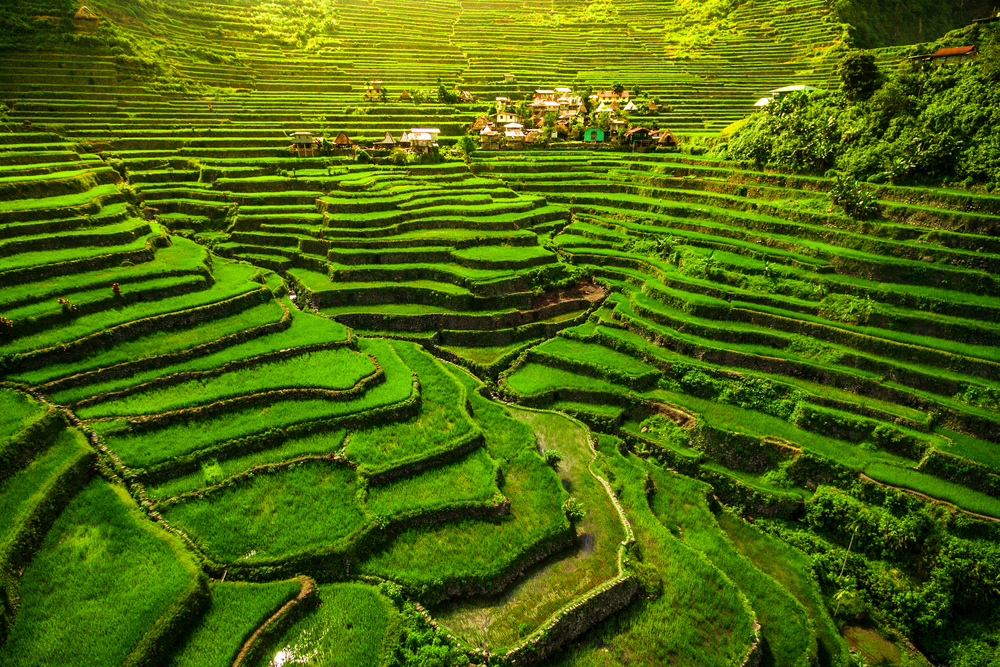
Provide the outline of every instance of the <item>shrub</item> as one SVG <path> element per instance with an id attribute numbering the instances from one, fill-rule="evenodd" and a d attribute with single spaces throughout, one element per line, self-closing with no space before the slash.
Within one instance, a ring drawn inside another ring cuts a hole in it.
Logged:
<path id="1" fill-rule="evenodd" d="M 558 452 L 550 449 L 543 449 L 541 453 L 542 458 L 546 463 L 554 468 L 557 468 L 560 461 L 561 461 L 561 457 Z"/>
<path id="2" fill-rule="evenodd" d="M 386 162 L 393 165 L 405 165 L 408 161 L 408 157 L 406 152 L 399 148 L 397 148 L 392 150 L 386 159 Z"/>
<path id="3" fill-rule="evenodd" d="M 584 505 L 578 499 L 571 497 L 564 502 L 563 509 L 568 519 L 574 524 L 582 521 L 586 515 L 586 510 Z"/>
<path id="4" fill-rule="evenodd" d="M 876 62 L 874 53 L 867 51 L 854 51 L 847 54 L 842 60 L 838 69 L 841 85 L 841 89 L 850 100 L 865 100 L 871 97 L 881 84 L 882 76 Z"/>
<path id="5" fill-rule="evenodd" d="M 874 192 L 865 188 L 855 178 L 838 172 L 830 193 L 832 203 L 843 208 L 844 212 L 855 220 L 866 220 L 881 214 L 881 208 Z"/>

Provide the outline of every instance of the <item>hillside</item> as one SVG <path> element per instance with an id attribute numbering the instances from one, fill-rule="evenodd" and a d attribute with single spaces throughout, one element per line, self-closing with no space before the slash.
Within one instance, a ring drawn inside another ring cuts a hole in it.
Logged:
<path id="1" fill-rule="evenodd" d="M 787 0 L 635 1 L 336 0 L 262 1 L 96 0 L 85 18 L 71 0 L 17 0 L 0 19 L 0 665 L 355 665 L 450 667 L 473 665 L 641 665 L 840 667 L 863 664 L 988 667 L 1000 660 L 1000 204 L 989 123 L 966 122 L 961 100 L 993 100 L 993 27 L 942 33 L 980 14 L 977 4 L 925 13 L 924 35 L 903 10 L 871 19 L 872 5 Z M 940 41 L 870 54 L 887 78 L 874 102 L 841 99 L 839 67 L 848 36 L 872 46 Z M 959 168 L 937 172 L 913 157 L 909 171 L 884 175 L 882 163 L 906 152 L 903 129 L 925 137 L 962 137 Z M 985 56 L 952 69 L 900 65 L 903 55 L 975 38 Z M 486 149 L 481 118 L 497 112 L 522 113 L 532 142 L 505 133 L 506 148 Z M 752 116 L 756 100 L 794 83 L 823 89 L 789 97 Z M 907 114 L 870 111 L 897 90 L 910 94 Z M 580 96 L 561 130 L 552 111 L 566 95 Z M 297 148 L 296 130 L 323 135 Z M 846 206 L 845 182 L 865 210 Z"/>

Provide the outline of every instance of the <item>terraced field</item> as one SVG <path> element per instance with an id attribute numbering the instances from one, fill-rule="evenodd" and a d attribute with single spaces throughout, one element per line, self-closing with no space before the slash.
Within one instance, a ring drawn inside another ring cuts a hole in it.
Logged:
<path id="1" fill-rule="evenodd" d="M 691 144 L 744 116 L 769 89 L 795 82 L 830 86 L 842 31 L 823 2 L 763 0 L 727 5 L 715 21 L 688 1 L 492 3 L 471 0 L 263 3 L 98 0 L 98 23 L 68 22 L 64 48 L 18 49 L 0 59 L 0 317 L 0 664 L 21 665 L 728 665 L 847 666 L 855 650 L 872 664 L 988 664 L 997 657 L 1000 500 L 1000 195 L 879 185 L 880 219 L 857 222 L 830 205 L 831 178 L 754 169 L 702 155 Z M 657 122 L 683 137 L 682 150 L 640 152 L 568 142 L 516 151 L 448 150 L 499 94 L 519 98 L 542 86 L 606 89 L 616 81 L 660 100 Z M 442 129 L 440 155 L 419 161 L 334 151 L 306 156 L 288 151 L 289 131 L 304 128 L 371 139 L 419 125 Z M 361 101 L 366 81 L 381 78 L 393 94 L 458 86 L 486 103 Z M 31 0 L 16 9 L 36 17 L 73 15 L 75 2 Z"/>

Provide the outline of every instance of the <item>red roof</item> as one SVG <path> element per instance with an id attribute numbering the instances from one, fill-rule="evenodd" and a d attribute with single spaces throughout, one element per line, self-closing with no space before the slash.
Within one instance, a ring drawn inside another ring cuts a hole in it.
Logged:
<path id="1" fill-rule="evenodd" d="M 963 55 L 968 54 L 976 50 L 976 46 L 964 46 L 960 47 L 944 48 L 939 50 L 933 54 L 933 57 Z"/>

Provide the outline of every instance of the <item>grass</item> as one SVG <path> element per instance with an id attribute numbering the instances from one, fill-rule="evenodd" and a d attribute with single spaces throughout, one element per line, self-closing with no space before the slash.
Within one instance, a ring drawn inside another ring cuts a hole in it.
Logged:
<path id="1" fill-rule="evenodd" d="M 549 251 L 539 246 L 501 246 L 491 245 L 463 249 L 453 252 L 454 257 L 502 264 L 510 262 L 516 263 L 544 257 L 550 257 L 554 260 L 555 256 Z"/>
<path id="2" fill-rule="evenodd" d="M 527 363 L 507 378 L 506 383 L 514 392 L 523 396 L 536 396 L 546 392 L 561 389 L 576 389 L 623 394 L 627 393 L 627 389 L 619 385 L 599 379 L 536 363 Z"/>
<path id="3" fill-rule="evenodd" d="M 166 519 L 186 532 L 209 553 L 225 562 L 248 561 L 271 561 L 311 548 L 334 545 L 365 523 L 366 517 L 358 502 L 355 472 L 343 465 L 324 461 L 314 461 L 300 464 L 272 473 L 260 473 L 249 479 L 199 498 L 191 498 L 162 511 Z"/>
<path id="4" fill-rule="evenodd" d="M 44 414 L 45 408 L 27 395 L 10 389 L 0 389 L 0 440 L 12 436 Z"/>
<path id="5" fill-rule="evenodd" d="M 455 375 L 468 389 L 477 423 L 484 431 L 487 452 L 504 467 L 504 480 L 501 490 L 510 501 L 510 514 L 497 522 L 468 519 L 446 524 L 408 530 L 400 534 L 392 544 L 376 552 L 359 566 L 359 572 L 390 578 L 414 588 L 443 581 L 464 581 L 494 578 L 516 562 L 519 557 L 541 541 L 563 533 L 570 527 L 561 509 L 567 495 L 554 471 L 545 464 L 535 450 L 534 432 L 527 425 L 508 416 L 500 405 L 484 399 L 473 391 L 479 383 L 456 368 Z"/>
<path id="6" fill-rule="evenodd" d="M 98 186 L 87 191 L 79 193 L 52 197 L 19 199 L 4 201 L 0 201 L 0 212 L 29 210 L 30 209 L 53 209 L 79 206 L 90 202 L 99 197 L 116 194 L 120 191 L 114 184 L 107 184 Z"/>
<path id="7" fill-rule="evenodd" d="M 412 375 L 386 341 L 368 339 L 359 341 L 359 351 L 376 357 L 385 374 L 385 381 L 373 387 L 355 399 L 344 401 L 310 400 L 293 400 L 277 401 L 260 407 L 246 408 L 211 417 L 174 423 L 149 431 L 130 432 L 129 422 L 125 420 L 92 423 L 93 430 L 104 435 L 107 444 L 131 466 L 144 467 L 203 449 L 211 445 L 277 428 L 284 428 L 316 420 L 337 418 L 372 409 L 396 404 L 408 398 L 412 390 Z"/>
<path id="8" fill-rule="evenodd" d="M 1000 470 L 1000 447 L 993 443 L 944 429 L 938 429 L 936 432 L 950 439 L 952 443 L 952 447 L 944 447 L 943 450 L 995 468 Z"/>
<path id="9" fill-rule="evenodd" d="M 96 478 L 74 499 L 52 527 L 35 559 L 25 572 L 21 589 L 22 607 L 10 637 L 0 649 L 0 663 L 14 667 L 59 667 L 70 664 L 121 665 L 154 623 L 180 599 L 202 586 L 196 565 L 177 539 L 144 517 L 124 490 Z"/>
<path id="10" fill-rule="evenodd" d="M 478 346 L 471 346 L 443 345 L 442 348 L 455 354 L 460 357 L 477 364 L 488 366 L 500 360 L 519 349 L 529 347 L 542 339 L 531 339 L 531 340 L 505 345 L 476 347 Z"/>
<path id="11" fill-rule="evenodd" d="M 708 424 L 721 430 L 737 432 L 762 437 L 771 436 L 785 440 L 812 452 L 839 462 L 846 466 L 859 470 L 869 463 L 876 460 L 902 464 L 912 463 L 907 459 L 882 451 L 870 451 L 847 442 L 831 438 L 821 434 L 796 428 L 786 421 L 767 414 L 675 392 L 657 390 L 652 393 L 658 398 L 694 411 Z"/>
<path id="12" fill-rule="evenodd" d="M 376 372 L 376 367 L 370 358 L 347 348 L 337 348 L 330 350 L 320 350 L 286 359 L 265 363 L 215 376 L 195 379 L 166 387 L 131 395 L 112 401 L 77 409 L 77 415 L 83 419 L 114 417 L 160 413 L 203 405 L 240 396 L 296 388 L 316 388 L 332 392 L 348 390 Z"/>
<path id="13" fill-rule="evenodd" d="M 865 466 L 864 473 L 877 481 L 890 485 L 912 490 L 956 505 L 964 510 L 993 517 L 1000 518 L 1000 499 L 993 497 L 915 470 L 886 463 L 875 462 Z"/>
<path id="14" fill-rule="evenodd" d="M 207 257 L 205 248 L 187 239 L 175 238 L 170 246 L 156 249 L 154 257 L 149 261 L 133 266 L 120 266 L 88 272 L 45 278 L 26 284 L 5 287 L 0 300 L 6 308 L 21 304 L 46 300 L 54 302 L 57 295 L 100 287 L 108 294 L 111 284 L 118 282 L 123 285 L 125 293 L 130 289 L 129 284 L 139 280 L 158 277 L 167 272 L 177 275 L 184 273 L 197 274 L 207 270 L 206 261 Z M 75 303 L 78 297 L 72 297 Z"/>
<path id="15" fill-rule="evenodd" d="M 808 556 L 779 540 L 761 532 L 729 512 L 722 512 L 716 515 L 717 522 L 740 553 L 758 568 L 777 582 L 795 598 L 805 608 L 818 640 L 818 659 L 821 667 L 842 664 L 846 657 L 845 645 L 826 607 L 818 582 L 812 574 Z"/>
<path id="16" fill-rule="evenodd" d="M 146 487 L 149 497 L 156 501 L 206 488 L 223 480 L 257 467 L 275 464 L 307 456 L 324 456 L 332 454 L 340 450 L 347 434 L 343 429 L 334 431 L 327 431 L 285 441 L 278 447 L 231 458 L 222 459 L 208 458 L 201 461 L 201 469 L 195 472 L 170 479 Z"/>
<path id="17" fill-rule="evenodd" d="M 511 502 L 510 514 L 497 522 L 469 519 L 429 527 L 409 529 L 400 534 L 390 545 L 376 552 L 359 565 L 360 573 L 389 578 L 415 589 L 440 582 L 489 581 L 501 575 L 521 557 L 545 539 L 555 536 L 568 529 L 568 522 L 563 515 L 562 506 L 565 495 L 554 472 L 533 452 L 526 451 L 504 467 L 504 482 L 500 489 Z"/>
<path id="18" fill-rule="evenodd" d="M 135 339 L 123 341 L 111 347 L 93 350 L 88 356 L 73 362 L 58 362 L 18 374 L 16 378 L 21 381 L 33 384 L 39 384 L 76 374 L 162 354 L 171 354 L 186 350 L 253 327 L 278 321 L 283 313 L 277 301 L 272 300 L 249 308 L 236 314 L 207 321 L 194 323 L 190 326 L 157 331 Z M 65 394 L 67 402 L 82 397 L 80 391 Z"/>
<path id="19" fill-rule="evenodd" d="M 708 508 L 706 494 L 712 489 L 709 485 L 646 465 L 646 469 L 654 480 L 656 491 L 651 495 L 650 506 L 663 525 L 677 533 L 688 546 L 703 553 L 745 593 L 758 617 L 771 659 L 764 658 L 767 664 L 805 666 L 811 664 L 817 653 L 816 641 L 805 608 L 772 578 L 741 555 L 727 537 Z"/>
<path id="20" fill-rule="evenodd" d="M 617 370 L 632 376 L 642 375 L 648 373 L 656 373 L 657 369 L 642 361 L 631 356 L 598 344 L 582 342 L 559 336 L 557 336 L 534 348 L 539 352 L 547 353 L 554 356 Z"/>
<path id="21" fill-rule="evenodd" d="M 511 415 L 533 427 L 538 448 L 556 451 L 561 457 L 557 469 L 561 481 L 586 508 L 586 516 L 577 526 L 576 546 L 570 553 L 534 568 L 521 580 L 500 596 L 488 598 L 476 598 L 448 603 L 432 610 L 436 620 L 471 644 L 495 652 L 512 645 L 524 635 L 540 626 L 551 614 L 581 595 L 618 575 L 617 552 L 625 534 L 620 518 L 606 490 L 591 474 L 589 467 L 594 455 L 589 443 L 589 432 L 576 422 L 555 413 L 511 409 Z"/>
<path id="22" fill-rule="evenodd" d="M 214 269 L 215 285 L 209 289 L 152 302 L 135 302 L 117 309 L 82 314 L 69 320 L 64 325 L 52 327 L 29 337 L 17 339 L 9 348 L 9 352 L 24 352 L 65 343 L 135 320 L 197 307 L 226 300 L 261 287 L 248 280 L 257 269 L 244 264 L 219 261 Z"/>
<path id="23" fill-rule="evenodd" d="M 65 403 L 71 403 L 82 398 L 119 390 L 174 373 L 208 371 L 232 362 L 293 348 L 323 344 L 332 344 L 346 339 L 347 333 L 346 328 L 336 322 L 304 312 L 292 311 L 294 316 L 290 327 L 284 330 L 231 345 L 215 353 L 184 360 L 177 363 L 149 370 L 142 370 L 124 377 L 95 382 L 53 393 L 53 400 Z M 360 359 L 346 358 L 346 366 L 363 364 Z M 265 366 L 259 366 L 256 372 L 265 372 Z M 300 364 L 307 359 L 297 357 Z M 302 368 L 303 373 L 310 373 L 309 369 Z M 326 359 L 327 364 L 336 360 Z M 314 361 L 325 361 L 318 358 Z"/>
<path id="24" fill-rule="evenodd" d="M 174 655 L 168 667 L 230 667 L 246 639 L 288 600 L 296 595 L 302 586 L 298 579 L 259 584 L 240 582 L 210 582 L 211 597 L 208 610 Z"/>
<path id="25" fill-rule="evenodd" d="M 412 513 L 468 501 L 485 502 L 501 493 L 496 484 L 498 465 L 481 447 L 454 462 L 434 467 L 413 476 L 396 480 L 384 485 L 369 487 L 365 508 L 374 515 L 386 517 L 398 514 Z"/>
<path id="26" fill-rule="evenodd" d="M 318 588 L 319 606 L 315 611 L 304 616 L 283 633 L 268 653 L 257 663 L 257 667 L 277 667 L 306 664 L 328 667 L 349 667 L 380 664 L 387 646 L 395 640 L 392 630 L 399 611 L 372 586 L 358 583 L 323 584 Z"/>
<path id="27" fill-rule="evenodd" d="M 414 344 L 394 341 L 393 347 L 410 370 L 416 372 L 421 382 L 421 403 L 419 413 L 412 419 L 402 422 L 389 423 L 360 430 L 353 434 L 347 446 L 348 457 L 353 461 L 374 466 L 386 465 L 419 457 L 426 452 L 432 452 L 469 433 L 473 425 L 464 407 L 466 392 L 443 367 L 440 362 Z"/>
<path id="28" fill-rule="evenodd" d="M 602 468 L 616 487 L 621 489 L 620 500 L 635 531 L 637 546 L 631 554 L 631 560 L 658 595 L 639 599 L 620 613 L 600 623 L 569 645 L 549 663 L 558 667 L 621 667 L 636 665 L 671 664 L 722 667 L 740 663 L 753 638 L 751 611 L 738 587 L 698 551 L 688 546 L 658 520 L 646 500 L 644 489 L 645 472 L 635 457 L 626 458 L 617 453 L 616 438 L 601 435 Z"/>
<path id="29" fill-rule="evenodd" d="M 12 535 L 20 526 L 28 514 L 40 504 L 52 490 L 52 485 L 61 474 L 72 466 L 82 457 L 92 452 L 84 436 L 78 430 L 62 430 L 51 444 L 22 470 L 15 473 L 0 483 L 0 553 L 4 552 L 4 546 Z"/>
<path id="30" fill-rule="evenodd" d="M 95 244 L 71 248 L 19 253 L 5 258 L 0 259 L 0 271 L 5 271 L 91 258 L 118 253 L 143 250 L 152 238 L 161 235 L 159 228 L 151 225 L 149 231 L 115 245 L 103 246 Z"/>

